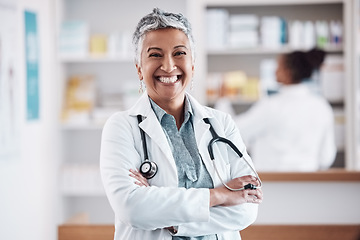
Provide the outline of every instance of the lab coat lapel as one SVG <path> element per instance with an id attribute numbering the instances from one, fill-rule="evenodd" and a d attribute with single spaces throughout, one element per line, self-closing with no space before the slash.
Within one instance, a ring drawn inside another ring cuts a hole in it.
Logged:
<path id="1" fill-rule="evenodd" d="M 188 94 L 187 96 L 190 100 L 194 115 L 193 122 L 196 140 L 198 146 L 201 146 L 201 144 L 204 139 L 203 140 L 204 135 L 209 129 L 209 125 L 204 122 L 203 119 L 206 118 L 212 118 L 212 116 L 208 114 L 208 112 L 204 110 L 204 107 L 197 102 L 192 96 Z"/>
<path id="2" fill-rule="evenodd" d="M 138 125 L 150 138 L 160 149 L 165 155 L 167 160 L 176 172 L 176 165 L 169 145 L 165 135 L 161 126 L 156 116 L 151 107 L 150 101 L 149 101 L 147 93 L 145 92 L 138 101 L 133 107 L 130 111 L 130 115 L 135 116 L 139 114 L 144 117 L 143 121 Z M 163 159 L 158 159 L 155 161 L 160 161 Z"/>
<path id="3" fill-rule="evenodd" d="M 195 99 L 188 95 L 194 112 L 194 117 L 193 121 L 196 140 L 201 157 L 209 173 L 213 180 L 215 186 L 220 184 L 219 180 L 216 175 L 216 173 L 209 155 L 208 150 L 208 145 L 211 139 L 210 126 L 204 122 L 203 118 L 209 118 L 211 122 L 211 120 L 214 116 L 207 111 L 203 106 L 198 103 Z"/>
<path id="4" fill-rule="evenodd" d="M 204 141 L 205 140 L 204 135 L 208 130 L 209 132 L 209 125 L 205 123 L 202 119 L 198 118 L 194 118 L 194 123 L 193 121 L 195 134 L 196 142 L 197 142 L 199 147 L 202 146 L 202 141 Z"/>
<path id="5" fill-rule="evenodd" d="M 153 111 L 151 115 L 150 113 L 143 121 L 139 126 L 140 126 L 144 131 L 151 139 L 161 150 L 169 160 L 175 164 L 173 158 L 171 150 L 165 135 L 161 126 Z"/>

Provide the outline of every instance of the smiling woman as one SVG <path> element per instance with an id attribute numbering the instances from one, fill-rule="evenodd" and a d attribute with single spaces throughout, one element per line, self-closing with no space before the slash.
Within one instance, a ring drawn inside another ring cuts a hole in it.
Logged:
<path id="1" fill-rule="evenodd" d="M 105 124 L 102 137 L 100 162 L 102 179 L 111 206 L 115 214 L 115 239 L 159 239 L 186 240 L 240 239 L 239 231 L 244 229 L 256 220 L 258 205 L 263 200 L 261 185 L 237 128 L 230 116 L 216 110 L 201 105 L 185 90 L 193 78 L 194 68 L 194 46 L 189 21 L 181 14 L 168 13 L 155 8 L 151 13 L 141 19 L 134 34 L 133 41 L 135 48 L 135 62 L 139 79 L 145 83 L 146 91 L 134 106 L 128 110 L 114 114 Z M 242 152 L 238 154 L 230 148 L 220 144 L 212 148 L 218 158 L 213 161 L 208 152 L 208 145 L 212 138 L 213 131 L 230 141 Z"/>

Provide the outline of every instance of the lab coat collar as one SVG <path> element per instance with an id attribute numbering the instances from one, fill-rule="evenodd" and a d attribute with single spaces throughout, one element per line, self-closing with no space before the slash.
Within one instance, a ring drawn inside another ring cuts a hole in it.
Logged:
<path id="1" fill-rule="evenodd" d="M 152 115 L 153 111 L 151 107 L 150 100 L 149 101 L 147 92 L 144 92 L 143 94 L 138 100 L 133 107 L 129 109 L 129 115 L 134 116 L 141 115 L 146 118 Z M 208 111 L 193 97 L 190 94 L 186 93 L 186 95 L 188 98 L 191 104 L 194 114 L 194 120 L 199 121 L 203 121 L 203 118 L 211 118 L 214 116 Z"/>
<path id="2" fill-rule="evenodd" d="M 204 122 L 203 118 L 208 118 L 210 119 L 214 117 L 212 113 L 208 110 L 208 108 L 203 106 L 189 94 L 186 95 L 189 99 L 191 103 L 191 105 L 193 109 L 194 115 L 193 122 L 195 134 L 195 136 L 198 146 L 202 145 L 202 141 L 204 140 L 204 133 L 209 131 L 210 126 Z"/>
<path id="3" fill-rule="evenodd" d="M 167 140 L 162 128 L 153 110 L 152 110 L 150 101 L 147 92 L 144 93 L 138 100 L 133 107 L 129 109 L 129 115 L 135 117 L 138 115 L 142 116 L 143 120 L 138 126 L 146 133 L 155 144 L 159 147 L 166 157 L 167 161 L 170 162 L 172 168 L 173 174 L 177 175 L 177 172 L 175 162 L 173 158 L 170 146 L 167 144 Z M 156 161 L 161 161 L 166 159 L 160 159 Z"/>
<path id="4" fill-rule="evenodd" d="M 143 120 L 138 126 L 155 142 L 170 161 L 177 175 L 176 167 L 169 144 L 167 144 L 167 140 L 160 123 L 151 107 L 151 104 L 146 91 L 139 99 L 133 107 L 129 109 L 129 116 L 135 116 L 139 115 L 143 116 Z M 199 146 L 203 140 L 204 133 L 209 130 L 209 125 L 203 121 L 204 118 L 208 118 L 210 119 L 214 117 L 212 113 L 207 108 L 203 106 L 189 94 L 187 92 L 186 94 L 191 104 L 193 112 L 193 122 L 196 140 Z"/>
<path id="5" fill-rule="evenodd" d="M 287 94 L 305 94 L 309 93 L 309 88 L 303 84 L 301 83 L 298 84 L 286 85 L 281 86 L 280 90 L 278 90 L 282 93 Z"/>
<path id="6" fill-rule="evenodd" d="M 134 106 L 132 106 L 129 110 L 129 115 L 131 116 L 135 116 L 140 115 L 144 117 L 148 117 L 152 111 L 150 101 L 149 101 L 147 92 L 145 91 L 142 95 L 137 101 Z"/>
<path id="7" fill-rule="evenodd" d="M 206 107 L 205 107 L 198 102 L 195 98 L 190 95 L 191 94 L 186 93 L 186 95 L 188 98 L 191 104 L 194 114 L 194 118 L 198 120 L 199 121 L 203 121 L 204 118 L 213 118 L 213 114 L 208 111 L 207 111 Z"/>

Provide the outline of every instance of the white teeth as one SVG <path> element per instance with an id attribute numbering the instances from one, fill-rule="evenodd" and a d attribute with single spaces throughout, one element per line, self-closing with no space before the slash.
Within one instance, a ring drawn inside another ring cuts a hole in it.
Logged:
<path id="1" fill-rule="evenodd" d="M 160 77 L 158 78 L 161 82 L 166 83 L 175 83 L 177 81 L 178 77 L 177 76 L 173 76 L 171 77 Z"/>

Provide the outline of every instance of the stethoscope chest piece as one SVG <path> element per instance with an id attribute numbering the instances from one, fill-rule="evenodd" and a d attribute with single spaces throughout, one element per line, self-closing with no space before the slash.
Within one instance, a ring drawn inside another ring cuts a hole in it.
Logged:
<path id="1" fill-rule="evenodd" d="M 151 162 L 147 160 L 148 161 L 144 161 L 140 166 L 140 172 L 144 178 L 145 177 L 146 179 L 150 179 L 152 178 L 156 175 L 158 168 L 156 163 L 155 162 Z"/>
<path id="2" fill-rule="evenodd" d="M 144 131 L 140 128 L 140 132 L 143 145 L 144 157 L 144 162 L 140 165 L 140 169 L 139 170 L 143 177 L 147 178 L 145 179 L 150 179 L 154 177 L 156 174 L 158 170 L 158 167 L 156 163 L 152 161 L 149 161 L 147 150 L 145 135 Z M 141 115 L 137 115 L 138 122 L 139 124 L 142 122 L 142 118 Z"/>

